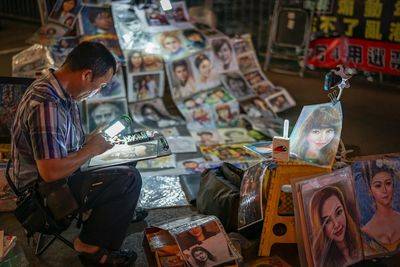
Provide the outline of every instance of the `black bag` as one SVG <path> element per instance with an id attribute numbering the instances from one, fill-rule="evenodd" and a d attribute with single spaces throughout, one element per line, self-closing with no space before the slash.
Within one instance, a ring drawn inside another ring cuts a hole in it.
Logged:
<path id="1" fill-rule="evenodd" d="M 197 208 L 199 212 L 208 215 L 214 215 L 218 217 L 227 232 L 237 231 L 238 225 L 238 212 L 240 197 L 240 187 L 243 171 L 228 163 L 224 163 L 220 168 L 208 169 L 202 173 L 202 177 L 196 203 Z"/>

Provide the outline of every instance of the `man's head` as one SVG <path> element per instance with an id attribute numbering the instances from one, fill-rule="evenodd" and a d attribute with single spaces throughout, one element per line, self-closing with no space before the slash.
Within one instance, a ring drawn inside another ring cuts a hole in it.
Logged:
<path id="1" fill-rule="evenodd" d="M 73 49 L 66 59 L 64 63 L 59 71 L 66 72 L 75 76 L 67 82 L 69 83 L 69 92 L 74 99 L 78 100 L 82 100 L 99 91 L 103 87 L 107 85 L 111 80 L 116 71 L 116 62 L 114 57 L 108 49 L 103 44 L 92 42 L 83 42 Z"/>
<path id="2" fill-rule="evenodd" d="M 112 120 L 116 119 L 119 114 L 121 113 L 119 109 L 115 104 L 111 103 L 103 103 L 94 107 L 91 112 L 91 116 L 94 122 L 96 127 L 103 124 L 107 124 L 111 122 Z"/>
<path id="3" fill-rule="evenodd" d="M 183 82 L 187 81 L 187 80 L 189 76 L 187 62 L 184 60 L 181 60 L 173 62 L 173 70 L 176 76 L 179 80 L 179 81 Z"/>
<path id="4" fill-rule="evenodd" d="M 110 12 L 106 10 L 101 10 L 103 11 L 97 12 L 97 11 L 89 15 L 89 19 L 92 24 L 99 29 L 106 31 L 108 31 L 112 30 L 113 24 L 112 16 L 111 16 Z"/>

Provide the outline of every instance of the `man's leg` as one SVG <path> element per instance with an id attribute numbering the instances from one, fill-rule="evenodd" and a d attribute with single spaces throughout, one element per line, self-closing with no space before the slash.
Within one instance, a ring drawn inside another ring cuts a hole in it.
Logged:
<path id="1" fill-rule="evenodd" d="M 94 171 L 77 174 L 70 178 L 68 182 L 71 188 L 84 210 L 92 210 L 90 217 L 84 223 L 79 239 L 82 243 L 112 250 L 118 250 L 122 244 L 128 227 L 136 206 L 139 197 L 141 186 L 141 178 L 139 173 L 135 168 L 127 166 L 114 166 Z"/>

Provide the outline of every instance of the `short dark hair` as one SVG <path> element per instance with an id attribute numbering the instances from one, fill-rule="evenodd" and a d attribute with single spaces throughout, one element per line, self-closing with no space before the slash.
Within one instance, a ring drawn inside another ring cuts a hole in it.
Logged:
<path id="1" fill-rule="evenodd" d="M 95 78 L 104 76 L 111 67 L 114 75 L 116 71 L 116 61 L 114 57 L 110 51 L 102 44 L 97 42 L 82 42 L 69 53 L 63 65 L 72 71 L 77 71 L 85 69 L 90 69 L 93 73 L 93 79 Z"/>
<path id="2" fill-rule="evenodd" d="M 187 60 L 178 60 L 180 61 L 175 61 L 172 63 L 172 67 L 175 72 L 176 68 L 181 67 L 185 67 L 183 68 L 188 69 L 188 65 L 186 61 Z"/>

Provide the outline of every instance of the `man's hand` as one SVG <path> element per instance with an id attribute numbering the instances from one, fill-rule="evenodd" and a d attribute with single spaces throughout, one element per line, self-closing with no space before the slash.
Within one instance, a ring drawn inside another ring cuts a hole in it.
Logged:
<path id="1" fill-rule="evenodd" d="M 113 144 L 106 140 L 106 138 L 99 132 L 92 135 L 91 136 L 91 137 L 86 144 L 86 149 L 88 149 L 93 156 L 95 156 L 101 154 L 110 149 L 113 147 Z"/>

